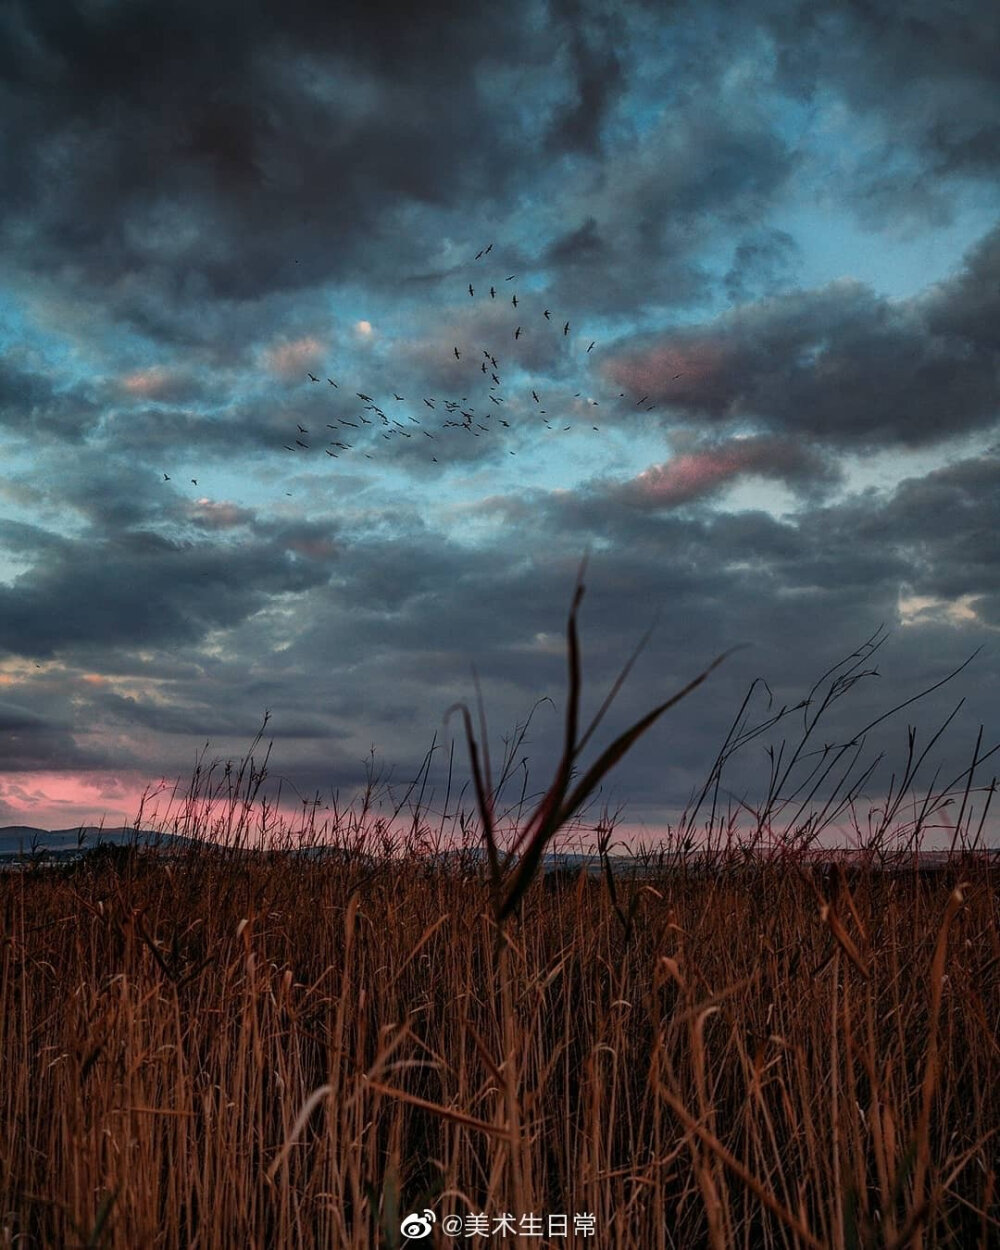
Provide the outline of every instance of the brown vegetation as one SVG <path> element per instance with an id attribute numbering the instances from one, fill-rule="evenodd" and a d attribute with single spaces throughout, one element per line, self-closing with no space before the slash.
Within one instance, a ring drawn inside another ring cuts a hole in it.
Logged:
<path id="1" fill-rule="evenodd" d="M 368 804 L 342 820 L 337 854 L 249 851 L 244 837 L 264 772 L 247 761 L 209 796 L 193 787 L 182 833 L 220 834 L 211 803 L 222 797 L 225 848 L 198 842 L 171 856 L 146 850 L 0 874 L 0 1246 L 282 1250 L 472 1244 L 587 1245 L 633 1250 L 699 1247 L 985 1247 L 1000 1244 L 996 1166 L 1000 1103 L 1000 921 L 994 863 L 971 846 L 960 815 L 950 864 L 931 874 L 905 855 L 890 873 L 884 836 L 845 870 L 814 863 L 802 837 L 762 848 L 760 820 L 748 843 L 714 828 L 696 844 L 688 827 L 638 874 L 624 874 L 608 854 L 611 821 L 597 827 L 602 871 L 546 880 L 538 874 L 545 847 L 638 733 L 623 734 L 575 784 L 578 594 L 570 620 L 570 683 L 564 760 L 535 813 L 506 836 L 497 827 L 494 787 L 465 713 L 486 855 L 434 856 L 418 809 L 407 845 L 397 846 Z M 445 1216 L 511 1216 L 593 1215 L 594 1237 L 445 1237 Z M 399 1228 L 406 1213 L 433 1211 L 431 1237 L 407 1243 Z"/>

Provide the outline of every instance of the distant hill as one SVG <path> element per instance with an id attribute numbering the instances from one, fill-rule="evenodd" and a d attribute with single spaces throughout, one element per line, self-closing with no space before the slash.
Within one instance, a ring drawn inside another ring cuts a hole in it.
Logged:
<path id="1" fill-rule="evenodd" d="M 177 847 L 187 845 L 190 839 L 148 830 L 136 830 L 130 827 L 109 828 L 97 826 L 87 826 L 51 831 L 31 826 L 0 826 L 0 861 L 45 856 L 59 859 L 70 858 L 83 854 L 100 845 L 127 845 Z"/>

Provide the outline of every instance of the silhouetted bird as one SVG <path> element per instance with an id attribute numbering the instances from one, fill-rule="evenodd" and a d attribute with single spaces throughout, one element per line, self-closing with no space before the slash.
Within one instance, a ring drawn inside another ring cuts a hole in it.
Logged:
<path id="1" fill-rule="evenodd" d="M 302 427 L 299 423 L 297 427 L 300 433 L 305 433 L 310 432 L 304 427 Z"/>
<path id="2" fill-rule="evenodd" d="M 433 400 L 429 400 L 425 398 L 423 401 L 429 408 L 433 409 L 435 405 L 434 404 Z"/>
<path id="3" fill-rule="evenodd" d="M 495 299 L 496 294 L 495 287 L 491 286 L 490 289 L 490 293 L 491 299 Z"/>
<path id="4" fill-rule="evenodd" d="M 197 486 L 198 484 L 197 479 L 191 479 L 192 484 L 196 485 Z"/>
<path id="5" fill-rule="evenodd" d="M 588 354 L 591 351 L 595 344 L 595 341 L 592 341 L 588 347 L 587 350 Z"/>
<path id="6" fill-rule="evenodd" d="M 308 376 L 313 383 L 318 382 L 319 380 L 316 376 L 312 375 L 309 371 Z"/>
<path id="7" fill-rule="evenodd" d="M 304 448 L 308 449 L 308 445 L 297 439 L 295 441 L 298 446 Z"/>
<path id="8" fill-rule="evenodd" d="M 394 397 L 396 401 L 401 401 L 405 398 L 404 397 L 397 395 L 399 394 L 394 393 Z"/>
<path id="9" fill-rule="evenodd" d="M 550 313 L 548 309 L 545 309 L 543 313 L 543 314 L 546 319 L 550 319 Z"/>
<path id="10" fill-rule="evenodd" d="M 564 326 L 563 332 L 564 336 L 568 334 L 569 327 L 570 323 L 567 321 Z"/>
<path id="11" fill-rule="evenodd" d="M 492 251 L 493 245 L 492 241 L 485 250 L 484 255 L 488 255 Z"/>
<path id="12" fill-rule="evenodd" d="M 165 481 L 167 481 L 171 480 L 169 476 L 165 472 L 163 475 Z"/>
<path id="13" fill-rule="evenodd" d="M 327 379 L 329 383 L 335 387 L 338 387 L 338 385 L 335 381 L 328 377 Z"/>
<path id="14" fill-rule="evenodd" d="M 512 297 L 512 303 L 515 308 L 519 305 L 518 304 L 516 293 Z"/>
<path id="15" fill-rule="evenodd" d="M 470 283 L 468 287 L 470 297 L 474 297 L 474 290 L 472 284 Z"/>
<path id="16" fill-rule="evenodd" d="M 454 350 L 454 354 L 456 359 L 460 359 L 460 355 L 459 350 L 456 345 L 453 350 Z"/>
<path id="17" fill-rule="evenodd" d="M 675 375 L 674 374 L 672 380 L 676 380 L 684 376 L 683 373 L 679 373 Z"/>
<path id="18" fill-rule="evenodd" d="M 521 331 L 521 327 L 519 325 L 514 332 L 514 336 L 515 340 L 519 339 Z"/>
<path id="19" fill-rule="evenodd" d="M 532 396 L 535 402 L 538 403 L 540 402 L 539 398 L 537 394 L 533 389 L 532 391 Z"/>
<path id="20" fill-rule="evenodd" d="M 506 278 L 506 281 L 510 281 L 515 280 L 516 276 L 517 275 L 511 275 Z"/>

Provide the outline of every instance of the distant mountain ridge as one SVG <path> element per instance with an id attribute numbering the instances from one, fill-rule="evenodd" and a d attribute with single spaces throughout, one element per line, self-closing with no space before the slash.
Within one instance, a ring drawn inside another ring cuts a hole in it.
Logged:
<path id="1" fill-rule="evenodd" d="M 42 853 L 62 857 L 68 854 L 82 854 L 100 845 L 129 845 L 134 843 L 142 846 L 184 844 L 189 840 L 174 835 L 148 830 L 137 830 L 133 827 L 110 828 L 98 826 L 75 826 L 71 828 L 51 831 L 31 826 L 13 825 L 0 828 L 0 859 L 18 858 Z"/>

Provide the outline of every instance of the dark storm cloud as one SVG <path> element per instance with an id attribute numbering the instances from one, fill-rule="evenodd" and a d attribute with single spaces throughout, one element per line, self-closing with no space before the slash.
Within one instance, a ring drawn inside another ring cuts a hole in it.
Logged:
<path id="1" fill-rule="evenodd" d="M 552 13 L 566 29 L 565 49 L 574 71 L 570 79 L 572 98 L 551 122 L 546 144 L 548 149 L 560 155 L 568 151 L 597 155 L 601 146 L 601 127 L 610 108 L 625 87 L 625 72 L 615 46 L 624 36 L 624 22 L 613 13 L 597 11 L 587 12 L 588 6 L 577 0 L 553 0 Z"/>
<path id="2" fill-rule="evenodd" d="M 997 50 L 1000 45 L 1000 14 L 993 5 L 939 5 L 930 0 L 875 0 L 871 3 L 844 5 L 814 2 L 797 5 L 763 3 L 756 12 L 777 41 L 777 81 L 802 98 L 813 98 L 822 87 L 839 94 L 863 116 L 870 113 L 885 121 L 885 150 L 866 153 L 860 193 L 852 190 L 851 197 L 872 228 L 885 228 L 911 209 L 941 213 L 948 202 L 932 193 L 935 180 L 947 175 L 993 176 L 1000 161 L 1000 79 Z M 898 163 L 898 154 L 911 148 L 923 165 L 918 178 Z M 887 217 L 886 207 L 897 210 Z"/>
<path id="3" fill-rule="evenodd" d="M 912 592 L 951 600 L 970 595 L 973 608 L 986 624 L 999 629 L 1000 547 L 996 540 L 1000 529 L 1000 457 L 985 455 L 941 468 L 921 477 L 902 482 L 880 517 L 885 539 L 910 553 L 913 563 L 909 578 Z"/>
<path id="4" fill-rule="evenodd" d="M 105 762 L 104 757 L 80 748 L 74 738 L 70 727 L 11 703 L 1 702 L 0 707 L 0 772 L 34 771 L 47 768 L 80 769 L 98 766 Z"/>
<path id="5" fill-rule="evenodd" d="M 212 628 L 231 627 L 260 608 L 275 595 L 299 592 L 325 577 L 314 561 L 298 561 L 278 546 L 244 544 L 238 550 L 173 541 L 152 533 L 137 531 L 106 538 L 65 540 L 62 549 L 0 589 L 0 650 L 10 654 L 47 657 L 73 646 L 131 647 L 194 644 Z"/>
<path id="6" fill-rule="evenodd" d="M 732 303 L 741 303 L 747 300 L 773 294 L 787 284 L 801 251 L 788 232 L 771 228 L 761 228 L 748 234 L 734 249 L 732 263 L 723 280 L 727 295 Z"/>
<path id="7" fill-rule="evenodd" d="M 591 313 L 630 312 L 653 306 L 684 307 L 707 297 L 716 282 L 699 257 L 703 249 L 740 231 L 776 201 L 796 165 L 793 154 L 765 117 L 750 109 L 737 114 L 715 99 L 699 99 L 697 107 L 669 114 L 637 142 L 609 152 L 601 166 L 589 176 L 581 174 L 564 214 L 569 223 L 544 249 L 540 264 L 551 273 L 552 300 L 569 311 L 586 307 Z"/>
<path id="8" fill-rule="evenodd" d="M 90 386 L 57 385 L 54 378 L 43 373 L 40 361 L 30 359 L 26 352 L 0 352 L 0 429 L 16 434 L 31 434 L 32 438 L 55 438 L 61 442 L 80 443 L 94 428 L 100 419 L 101 409 Z"/>
<path id="9" fill-rule="evenodd" d="M 511 115 L 515 104 L 480 87 L 491 71 L 532 64 L 547 70 L 558 46 L 569 48 L 562 73 L 573 106 L 555 123 L 567 144 L 587 146 L 614 91 L 615 61 L 599 40 L 606 18 L 577 31 L 571 14 L 529 33 L 530 6 L 407 5 L 394 2 L 329 6 L 319 4 L 111 5 L 90 11 L 55 3 L 9 5 L 3 15 L 3 114 L 6 118 L 3 223 L 21 269 L 36 276 L 62 267 L 64 283 L 102 289 L 137 321 L 145 304 L 153 311 L 222 299 L 245 299 L 363 273 L 368 281 L 384 280 L 416 261 L 410 231 L 395 229 L 395 215 L 406 203 L 460 211 L 472 196 L 501 197 L 537 159 Z"/>
<path id="10" fill-rule="evenodd" d="M 669 401 L 674 411 L 720 423 L 752 419 L 765 428 L 812 436 L 829 445 L 863 448 L 930 445 L 957 434 L 990 427 L 996 422 L 1000 350 L 995 327 L 1000 321 L 1000 227 L 971 250 L 961 274 L 921 296 L 893 303 L 856 281 L 840 281 L 818 291 L 789 293 L 735 310 L 706 325 L 685 328 L 650 339 L 634 351 L 624 351 L 605 366 L 610 379 L 634 392 Z"/>

